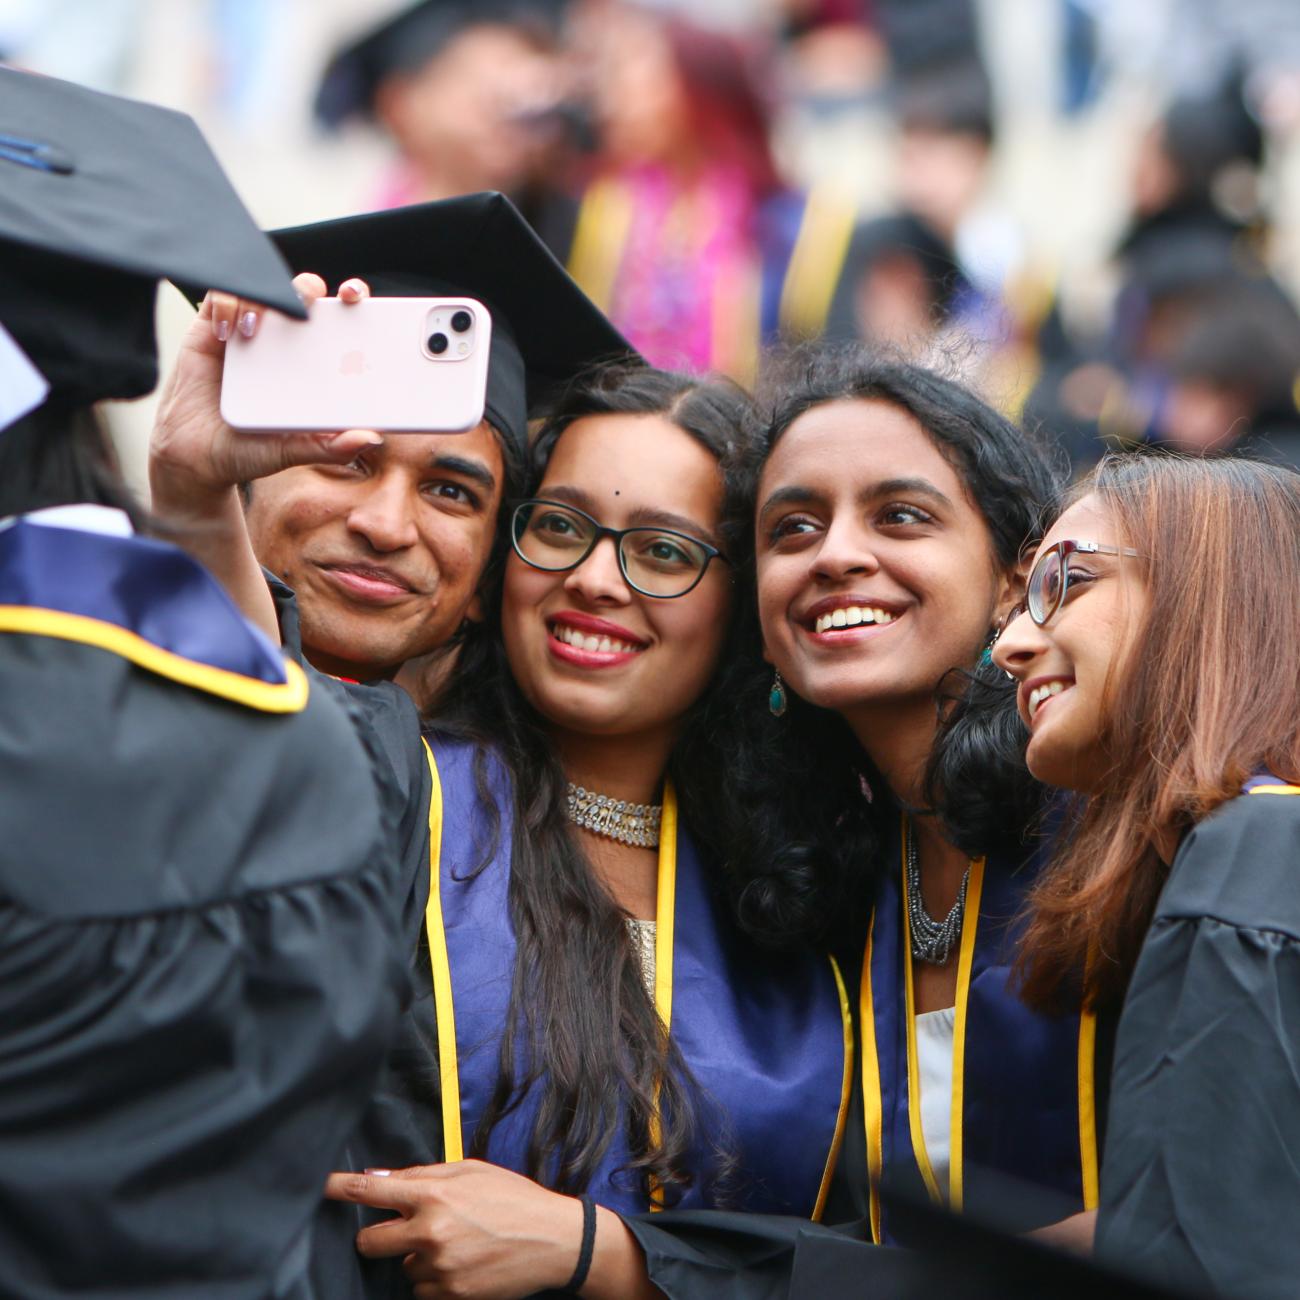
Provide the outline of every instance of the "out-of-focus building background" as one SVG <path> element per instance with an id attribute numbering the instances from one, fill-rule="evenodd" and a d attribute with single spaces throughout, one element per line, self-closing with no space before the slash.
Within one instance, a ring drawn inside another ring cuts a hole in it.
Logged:
<path id="1" fill-rule="evenodd" d="M 1194 451 L 1249 446 L 1300 464 L 1300 3 L 1290 0 L 525 0 L 0 0 L 0 60 L 182 109 L 195 115 L 256 218 L 269 228 L 490 187 L 510 191 L 560 258 L 652 361 L 757 378 L 766 348 L 802 337 L 862 338 L 956 366 L 1007 412 L 1058 435 L 1081 465 L 1109 446 L 1150 440 Z M 140 483 L 150 399 L 112 412 L 125 469 Z M 164 366 L 190 310 L 169 290 L 159 306 Z"/>

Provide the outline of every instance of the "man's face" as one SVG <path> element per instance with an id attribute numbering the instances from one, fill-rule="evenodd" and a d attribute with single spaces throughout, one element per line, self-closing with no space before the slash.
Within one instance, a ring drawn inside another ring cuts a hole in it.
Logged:
<path id="1" fill-rule="evenodd" d="M 345 466 L 298 466 L 255 483 L 247 510 L 248 529 L 259 561 L 296 591 L 300 610 L 304 651 L 308 660 L 323 671 L 365 680 L 390 673 L 405 661 L 445 645 L 466 618 L 480 618 L 476 590 L 491 552 L 505 473 L 497 434 L 484 422 L 469 434 L 389 435 L 380 447 L 367 450 Z"/>

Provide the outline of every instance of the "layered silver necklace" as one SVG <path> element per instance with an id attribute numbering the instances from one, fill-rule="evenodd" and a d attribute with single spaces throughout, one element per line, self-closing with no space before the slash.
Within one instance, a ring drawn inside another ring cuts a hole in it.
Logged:
<path id="1" fill-rule="evenodd" d="M 593 833 L 633 847 L 654 848 L 659 845 L 662 808 L 661 804 L 635 804 L 596 793 L 569 782 L 566 793 L 566 809 L 569 819 L 576 825 Z"/>
<path id="2" fill-rule="evenodd" d="M 911 950 L 914 959 L 941 967 L 947 963 L 955 946 L 959 944 L 970 872 L 968 864 L 954 905 L 943 921 L 936 921 L 927 913 L 922 896 L 916 838 L 910 825 L 906 829 L 905 867 Z"/>

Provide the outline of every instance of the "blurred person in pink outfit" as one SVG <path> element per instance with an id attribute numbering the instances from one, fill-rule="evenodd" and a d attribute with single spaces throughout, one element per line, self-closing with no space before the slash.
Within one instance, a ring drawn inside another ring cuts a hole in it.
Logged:
<path id="1" fill-rule="evenodd" d="M 753 377 L 761 344 L 780 332 L 815 332 L 830 297 L 843 255 L 823 261 L 808 255 L 832 226 L 847 244 L 853 214 L 818 208 L 783 186 L 770 153 L 768 107 L 760 86 L 769 51 L 735 37 L 630 8 L 610 7 L 599 10 L 586 27 L 583 66 L 590 70 L 589 90 L 599 149 L 580 208 L 569 264 L 570 272 L 653 364 L 721 371 L 745 381 Z M 801 314 L 813 318 L 812 331 L 784 328 Z"/>

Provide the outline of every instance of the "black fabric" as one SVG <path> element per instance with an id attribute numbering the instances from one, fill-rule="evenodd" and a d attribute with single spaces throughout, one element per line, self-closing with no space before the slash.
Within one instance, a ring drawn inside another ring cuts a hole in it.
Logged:
<path id="1" fill-rule="evenodd" d="M 321 276 L 333 293 L 346 278 L 361 277 L 387 296 L 463 295 L 483 301 L 493 316 L 493 340 L 488 376 L 487 413 L 492 425 L 522 448 L 528 443 L 527 415 L 559 386 L 601 361 L 636 357 L 632 347 L 575 283 L 507 197 L 494 191 L 275 231 L 271 235 L 295 272 L 311 271 Z"/>
<path id="2" fill-rule="evenodd" d="M 292 589 L 263 569 L 276 609 L 283 648 L 307 670 L 313 688 L 345 702 L 354 725 L 377 756 L 399 795 L 402 808 L 397 836 L 399 877 L 391 894 L 401 911 L 399 937 L 392 948 L 407 967 L 410 1003 L 390 1042 L 385 1067 L 335 1163 L 336 1169 L 399 1168 L 442 1160 L 443 1147 L 437 1029 L 430 960 L 424 921 L 430 881 L 428 815 L 433 785 L 415 706 L 404 691 L 390 683 L 352 684 L 318 672 L 302 659 L 298 608 Z M 323 1300 L 406 1300 L 411 1293 L 399 1259 L 366 1261 L 355 1250 L 355 1235 L 362 1227 L 391 1218 L 390 1212 L 320 1199 L 317 1203 L 310 1271 L 314 1295 Z"/>
<path id="3" fill-rule="evenodd" d="M 373 1084 L 408 982 L 397 949 L 395 839 L 402 802 L 378 754 L 361 744 L 343 708 L 317 690 L 299 714 L 264 714 L 148 674 L 107 651 L 64 640 L 8 633 L 0 638 L 0 1114 L 0 1292 L 30 1300 L 73 1294 L 88 1297 L 309 1297 L 310 1226 L 324 1175 L 335 1166 Z"/>
<path id="4" fill-rule="evenodd" d="M 0 67 L 0 136 L 26 143 L 0 145 L 0 321 L 66 402 L 142 396 L 156 384 L 154 302 L 157 280 L 168 277 L 198 293 L 213 287 L 248 297 L 298 317 L 305 315 L 281 258 L 247 213 L 193 120 L 183 114 L 30 73 Z"/>
<path id="5" fill-rule="evenodd" d="M 1098 1252 L 1162 1278 L 1244 1300 L 1279 1300 L 1296 1295 L 1300 1265 L 1300 1107 L 1300 933 L 1300 796 L 1253 794 L 1234 799 L 1188 833 L 1179 849 L 1125 1000 L 1117 1037 L 1098 1229 Z"/>

